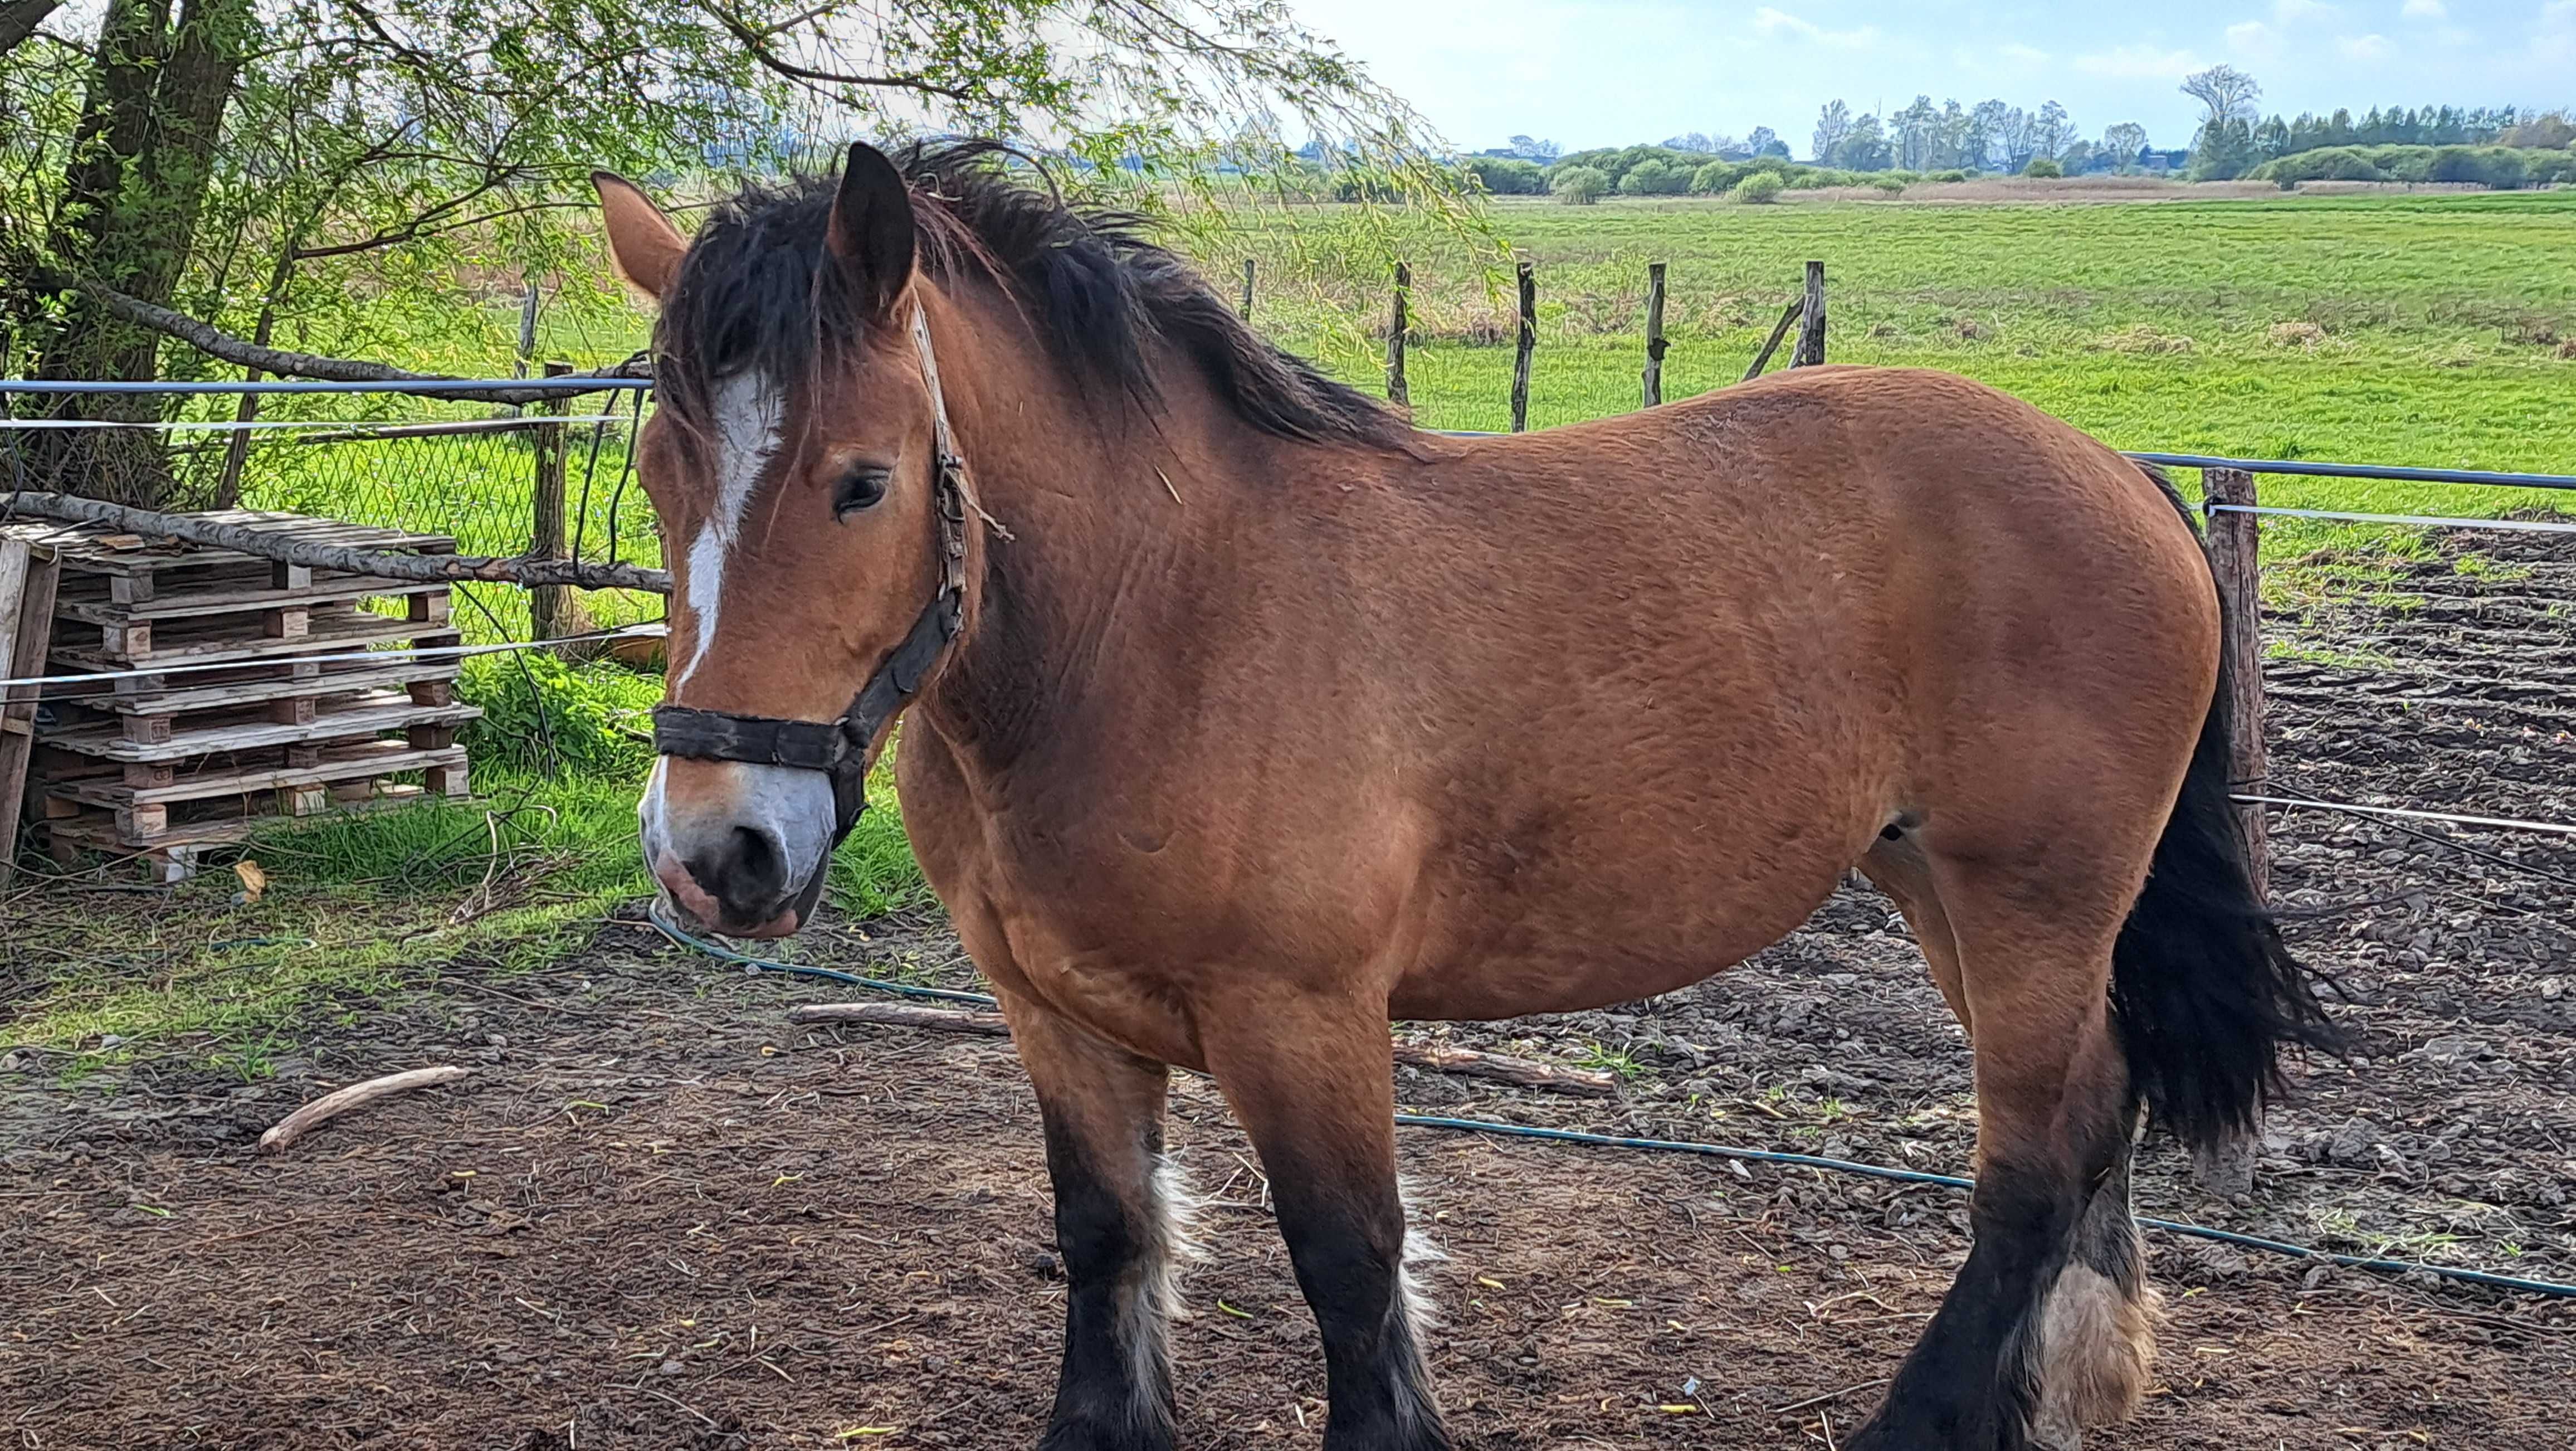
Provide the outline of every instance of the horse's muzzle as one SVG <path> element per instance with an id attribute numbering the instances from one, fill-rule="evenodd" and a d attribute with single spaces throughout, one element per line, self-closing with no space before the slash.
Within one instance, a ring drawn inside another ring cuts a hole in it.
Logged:
<path id="1" fill-rule="evenodd" d="M 729 763 L 664 759 L 657 764 L 639 809 L 646 861 L 663 892 L 665 904 L 714 932 L 743 937 L 782 937 L 810 923 L 827 878 L 834 823 L 831 784 L 817 772 Z"/>

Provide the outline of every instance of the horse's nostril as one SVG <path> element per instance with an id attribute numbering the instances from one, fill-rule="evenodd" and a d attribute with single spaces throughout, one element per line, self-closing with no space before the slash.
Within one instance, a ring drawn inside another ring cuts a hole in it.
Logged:
<path id="1" fill-rule="evenodd" d="M 786 885 L 785 862 L 776 842 L 767 833 L 746 827 L 737 827 L 733 833 L 734 845 L 733 859 L 744 891 L 737 900 L 765 902 L 783 893 Z"/>
<path id="2" fill-rule="evenodd" d="M 751 827 L 736 827 L 725 833 L 712 849 L 701 853 L 688 863 L 689 874 L 714 898 L 737 915 L 766 917 L 788 890 L 788 866 L 778 841 L 768 833 Z"/>

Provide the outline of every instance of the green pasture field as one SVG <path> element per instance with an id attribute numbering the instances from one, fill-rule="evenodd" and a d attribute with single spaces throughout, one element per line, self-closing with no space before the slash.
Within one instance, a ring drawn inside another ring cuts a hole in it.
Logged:
<path id="1" fill-rule="evenodd" d="M 1836 201 L 1757 207 L 1705 200 L 1497 204 L 1497 228 L 1536 268 L 1540 312 L 1529 421 L 1540 427 L 1639 407 L 1646 264 L 1668 264 L 1666 398 L 1682 398 L 1738 379 L 1815 258 L 1827 263 L 1831 361 L 1940 368 L 1990 382 L 2123 449 L 2576 474 L 2576 189 L 2533 193 L 2409 194 L 2210 201 L 1961 205 Z M 1417 421 L 1439 428 L 1507 428 L 1513 328 L 1509 279 L 1461 247 L 1419 234 L 1408 239 L 1419 323 L 1407 367 Z M 1274 224 L 1242 245 L 1278 283 L 1254 309 L 1263 324 L 1350 381 L 1380 386 L 1388 283 L 1382 275 L 1323 274 L 1298 259 L 1299 229 L 1328 232 L 1357 224 L 1324 208 L 1291 227 Z M 2526 507 L 2576 507 L 2576 495 L 2267 477 L 2266 502 L 2378 512 L 2490 514 Z M 2281 527 L 2275 558 L 2329 542 L 2337 531 Z M 1231 283 L 1241 263 L 1231 256 L 1213 270 Z"/>
<path id="2" fill-rule="evenodd" d="M 1638 407 L 1646 263 L 1669 264 L 1667 398 L 1680 398 L 1736 379 L 1815 257 L 1828 264 L 1832 360 L 1945 368 L 1990 382 L 2127 449 L 2576 474 L 2576 241 L 2576 190 L 2549 192 L 2055 204 L 1799 201 L 1763 208 L 1708 201 L 1497 204 L 1496 232 L 1538 267 L 1541 315 L 1530 414 L 1539 427 Z M 569 947 L 606 907 L 646 890 L 631 814 L 646 752 L 638 742 L 658 676 L 502 656 L 469 662 L 469 694 L 493 714 L 472 737 L 486 808 L 444 805 L 281 832 L 251 845 L 273 885 L 254 903 L 212 873 L 153 909 L 144 938 L 123 900 L 87 912 L 56 893 L 0 904 L 0 932 L 42 969 L 1 1036 L 101 1063 L 154 1044 L 255 1067 L 262 1035 L 319 1001 L 468 959 L 504 966 Z M 1246 255 L 1257 261 L 1256 323 L 1353 383 L 1380 386 L 1390 257 L 1408 258 L 1415 284 L 1411 388 L 1418 422 L 1440 428 L 1506 428 L 1513 331 L 1509 275 L 1492 246 L 1363 208 L 1248 213 L 1232 232 L 1192 234 L 1213 279 L 1231 297 Z M 485 437 L 307 449 L 264 443 L 245 502 L 453 532 L 474 552 L 524 548 L 530 463 L 524 440 Z M 2424 550 L 2415 531 L 2266 520 L 2267 589 L 2306 594 L 2374 588 L 2388 556 Z M 2380 512 L 2473 515 L 2576 506 L 2576 494 L 2266 478 L 2266 502 Z M 886 781 L 843 856 L 834 898 L 860 913 L 922 898 Z M 597 291 L 549 315 L 540 353 L 588 366 L 622 359 L 643 341 L 646 318 Z M 572 486 L 592 480 L 585 554 L 598 558 L 626 453 L 622 427 L 604 432 L 594 469 L 587 427 L 575 435 Z M 442 355 L 435 367 L 506 371 L 517 311 L 496 306 L 469 331 L 490 356 Z M 472 638 L 524 634 L 524 597 L 495 586 L 460 613 Z M 619 556 L 655 563 L 647 504 L 630 484 L 619 514 Z M 474 408 L 340 399 L 351 417 L 475 417 Z M 651 599 L 590 596 L 602 624 L 650 616 Z"/>

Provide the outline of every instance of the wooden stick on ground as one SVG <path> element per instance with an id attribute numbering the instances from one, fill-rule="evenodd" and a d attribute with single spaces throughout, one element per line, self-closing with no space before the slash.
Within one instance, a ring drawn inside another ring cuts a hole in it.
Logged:
<path id="1" fill-rule="evenodd" d="M 1608 1097 L 1617 1094 L 1616 1079 L 1610 1074 L 1454 1047 L 1397 1040 L 1393 1046 L 1394 1060 L 1408 1066 L 1574 1095 Z M 1010 1033 L 1002 1015 L 895 1003 L 862 1002 L 803 1005 L 788 1010 L 791 1023 L 861 1023 L 1005 1037 Z"/>
<path id="2" fill-rule="evenodd" d="M 451 1065 L 411 1070 L 380 1077 L 343 1088 L 304 1105 L 262 1135 L 258 1145 L 262 1152 L 281 1152 L 319 1124 L 380 1100 L 421 1088 L 450 1083 L 469 1076 L 471 1069 Z"/>

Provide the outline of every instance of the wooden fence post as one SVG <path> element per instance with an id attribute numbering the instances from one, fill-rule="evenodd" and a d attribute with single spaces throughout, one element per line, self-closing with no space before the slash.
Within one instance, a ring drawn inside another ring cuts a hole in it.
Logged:
<path id="1" fill-rule="evenodd" d="M 1256 260 L 1248 257 L 1243 260 L 1240 315 L 1249 321 L 1254 307 Z"/>
<path id="2" fill-rule="evenodd" d="M 1517 263 L 1518 322 L 1515 365 L 1510 400 L 1511 421 L 1510 428 L 1513 433 L 1526 431 L 1530 380 L 1535 339 L 1535 285 L 1533 264 L 1525 260 Z"/>
<path id="3" fill-rule="evenodd" d="M 530 555 L 537 558 L 563 558 L 567 546 L 566 493 L 567 429 L 563 423 L 539 423 L 533 427 L 534 477 Z M 570 590 L 562 585 L 538 585 L 529 591 L 533 638 L 555 639 L 565 632 L 562 627 L 569 612 Z M 568 399 L 559 393 L 536 404 L 539 413 L 561 415 L 567 411 Z M 574 371 L 569 363 L 549 362 L 544 365 L 544 376 L 561 376 Z"/>
<path id="4" fill-rule="evenodd" d="M 1650 408 L 1663 402 L 1662 366 L 1667 347 L 1664 331 L 1664 318 L 1666 294 L 1666 263 L 1656 262 L 1648 265 L 1646 336 L 1647 359 L 1643 375 L 1643 406 Z"/>
<path id="5" fill-rule="evenodd" d="M 2259 565 L 2260 516 L 2240 511 L 2257 505 L 2256 476 L 2243 470 L 2212 468 L 2203 471 L 2206 538 L 2224 615 L 2221 648 L 2228 684 L 2229 777 L 2231 793 L 2263 794 L 2268 768 L 2264 726 L 2265 708 Z M 2193 1152 L 2194 1177 L 2206 1190 L 2230 1199 L 2250 1193 L 2263 1125 L 2259 1122 Z M 2270 865 L 2267 823 L 2262 805 L 2237 805 L 2237 819 L 2257 900 L 2268 900 Z"/>
<path id="6" fill-rule="evenodd" d="M 1806 262 L 1805 289 L 1799 336 L 1791 363 L 1792 367 L 1819 365 L 1825 361 L 1826 319 L 1824 263 L 1818 259 Z"/>
<path id="7" fill-rule="evenodd" d="M 514 378 L 526 378 L 533 364 L 537 343 L 537 327 L 542 293 L 539 285 L 532 276 L 527 283 L 523 301 L 515 360 L 512 374 Z M 497 410 L 497 416 L 523 417 L 524 409 L 513 406 Z"/>
<path id="8" fill-rule="evenodd" d="M 2265 707 L 2259 566 L 2260 516 L 2238 510 L 2257 506 L 2256 477 L 2243 470 L 2212 468 L 2203 471 L 2208 548 L 2225 616 L 2221 650 L 2231 685 L 2229 700 L 2231 791 L 2260 794 L 2268 771 L 2264 726 Z M 2238 806 L 2238 820 L 2258 896 L 2268 897 L 2270 860 L 2266 819 L 2262 806 Z"/>
<path id="9" fill-rule="evenodd" d="M 1386 389 L 1389 400 L 1399 405 L 1410 405 L 1405 370 L 1406 335 L 1409 328 L 1408 310 L 1410 282 L 1409 268 L 1404 262 L 1395 263 L 1391 320 L 1386 359 Z"/>

